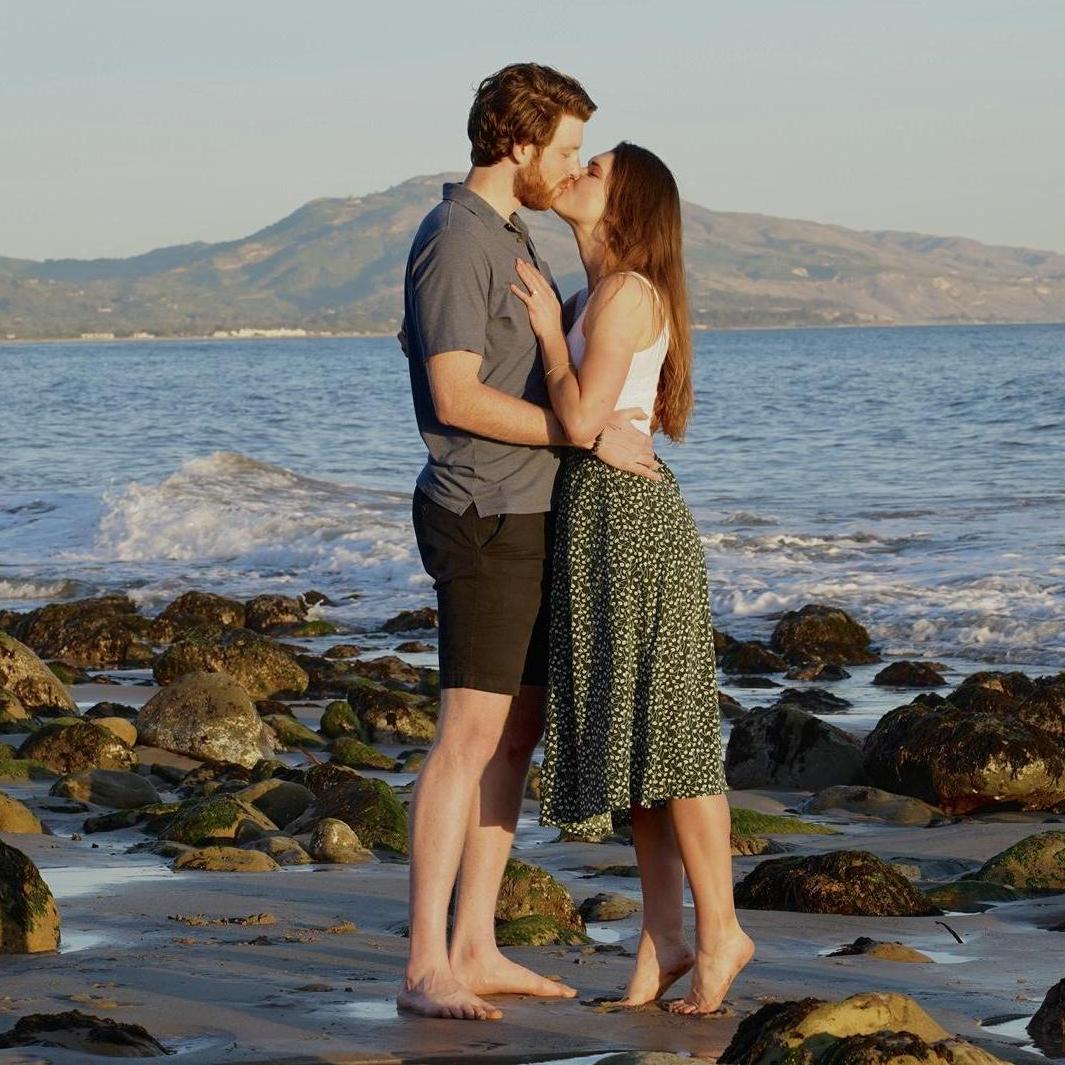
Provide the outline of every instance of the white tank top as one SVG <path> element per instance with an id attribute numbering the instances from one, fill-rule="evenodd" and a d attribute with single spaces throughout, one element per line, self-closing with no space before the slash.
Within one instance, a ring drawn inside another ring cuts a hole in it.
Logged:
<path id="1" fill-rule="evenodd" d="M 649 347 L 635 352 L 615 409 L 640 407 L 650 416 L 646 420 L 635 420 L 630 424 L 650 436 L 650 417 L 653 413 L 660 373 L 669 345 L 669 330 L 667 322 L 656 339 Z M 585 288 L 579 298 L 582 304 L 580 312 L 567 334 L 567 341 L 571 359 L 575 366 L 579 367 L 583 358 L 586 342 L 583 331 L 583 324 L 590 293 Z M 659 296 L 651 282 L 641 274 L 627 270 L 650 288 L 657 303 Z"/>

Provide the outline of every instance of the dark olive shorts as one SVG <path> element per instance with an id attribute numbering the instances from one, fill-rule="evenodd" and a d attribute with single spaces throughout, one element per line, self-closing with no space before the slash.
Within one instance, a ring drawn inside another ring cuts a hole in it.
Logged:
<path id="1" fill-rule="evenodd" d="M 551 513 L 479 515 L 472 503 L 461 516 L 432 501 L 419 487 L 415 489 L 412 507 L 413 524 L 424 569 L 433 579 L 438 598 L 440 688 L 461 687 L 516 696 L 522 684 L 545 686 L 547 677 L 548 613 L 553 525 Z"/>

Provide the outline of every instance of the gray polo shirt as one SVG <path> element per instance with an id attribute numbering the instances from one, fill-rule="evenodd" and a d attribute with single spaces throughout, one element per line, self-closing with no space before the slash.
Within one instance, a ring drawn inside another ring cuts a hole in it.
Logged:
<path id="1" fill-rule="evenodd" d="M 519 256 L 535 263 L 554 285 L 547 264 L 538 257 L 525 224 L 516 213 L 506 220 L 489 203 L 460 183 L 446 183 L 441 203 L 425 217 L 414 239 L 406 268 L 404 321 L 400 339 L 406 353 L 418 428 L 430 454 L 416 484 L 434 501 L 456 513 L 463 513 L 472 502 L 480 516 L 504 513 L 548 512 L 559 459 L 553 448 L 508 444 L 440 424 L 436 417 L 425 362 L 435 354 L 463 349 L 482 355 L 478 379 L 487 386 L 546 408 L 549 404 L 538 346 L 524 305 L 508 286 L 520 282 L 513 260 Z"/>

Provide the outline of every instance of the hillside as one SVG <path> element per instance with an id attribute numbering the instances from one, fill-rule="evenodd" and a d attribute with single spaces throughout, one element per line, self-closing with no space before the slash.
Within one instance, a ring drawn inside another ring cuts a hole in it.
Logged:
<path id="1" fill-rule="evenodd" d="M 178 245 L 123 259 L 32 261 L 0 258 L 0 339 L 75 336 L 86 334 L 198 335 L 241 328 L 298 328 L 336 332 L 397 330 L 404 264 L 412 232 L 439 195 L 444 175 L 416 177 L 385 191 L 362 197 L 315 199 L 279 221 L 239 241 Z M 987 245 L 970 240 L 891 231 L 863 232 L 837 226 L 750 214 L 716 212 L 685 203 L 686 250 L 694 319 L 700 326 L 953 323 L 972 322 L 1065 321 L 1065 254 Z M 529 215 L 530 224 L 564 291 L 582 283 L 569 232 L 553 215 Z"/>

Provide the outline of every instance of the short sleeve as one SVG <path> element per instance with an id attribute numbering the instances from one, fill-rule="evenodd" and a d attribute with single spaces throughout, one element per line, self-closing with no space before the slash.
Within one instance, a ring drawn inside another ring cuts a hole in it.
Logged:
<path id="1" fill-rule="evenodd" d="M 440 229 L 419 253 L 412 265 L 410 278 L 413 318 L 407 325 L 407 331 L 417 330 L 418 347 L 424 359 L 448 351 L 466 350 L 485 355 L 491 272 L 488 257 L 476 234 L 462 227 L 449 227 Z"/>

